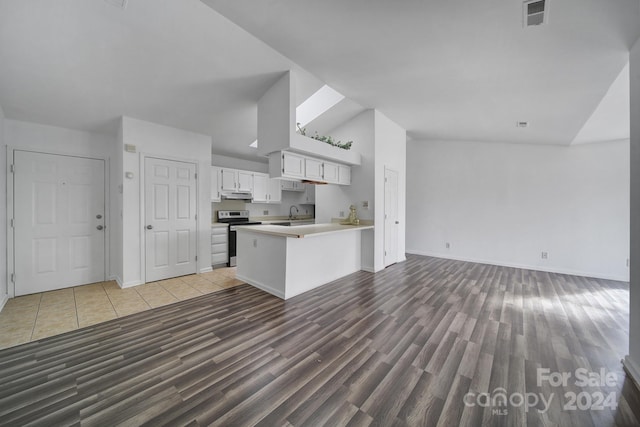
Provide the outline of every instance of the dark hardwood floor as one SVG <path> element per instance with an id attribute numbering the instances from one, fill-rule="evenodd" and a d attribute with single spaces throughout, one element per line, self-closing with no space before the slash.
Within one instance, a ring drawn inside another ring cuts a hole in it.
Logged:
<path id="1" fill-rule="evenodd" d="M 628 285 L 624 283 L 409 255 L 408 260 L 377 274 L 360 272 L 285 302 L 246 285 L 0 351 L 0 424 L 13 426 L 32 425 L 113 425 L 334 426 L 639 426 L 640 396 L 623 372 L 620 361 L 628 350 Z M 608 375 L 607 381 L 581 386 L 580 378 L 587 373 L 596 381 L 595 373 Z M 563 372 L 572 375 L 563 383 L 554 383 Z"/>

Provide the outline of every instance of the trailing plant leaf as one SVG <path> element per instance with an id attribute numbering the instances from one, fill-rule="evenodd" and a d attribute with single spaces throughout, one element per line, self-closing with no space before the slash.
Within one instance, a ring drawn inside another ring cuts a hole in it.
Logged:
<path id="1" fill-rule="evenodd" d="M 351 148 L 353 141 L 347 141 L 346 143 L 342 143 L 342 141 L 336 141 L 330 136 L 323 136 L 319 135 L 316 130 L 315 135 L 310 137 L 319 141 L 324 142 L 333 146 L 343 149 L 348 150 Z M 302 128 L 300 123 L 296 123 L 298 131 L 301 135 L 306 136 L 306 128 Z"/>

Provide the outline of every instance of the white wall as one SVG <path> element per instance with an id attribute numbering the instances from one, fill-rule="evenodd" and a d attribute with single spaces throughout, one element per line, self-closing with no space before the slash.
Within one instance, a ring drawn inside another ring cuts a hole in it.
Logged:
<path id="1" fill-rule="evenodd" d="M 330 222 L 332 218 L 340 217 L 342 211 L 346 217 L 349 213 L 349 205 L 356 205 L 358 218 L 368 220 L 374 220 L 375 204 L 375 115 L 374 110 L 366 110 L 351 120 L 328 133 L 336 140 L 353 140 L 352 149 L 361 154 L 361 165 L 351 168 L 351 186 L 323 185 L 316 187 L 316 222 Z M 363 269 L 369 271 L 375 271 L 375 238 L 374 238 L 377 228 L 372 231 L 366 230 L 362 232 L 361 264 Z M 369 209 L 365 210 L 361 207 L 363 201 L 369 201 Z"/>
<path id="2" fill-rule="evenodd" d="M 108 278 L 114 278 L 117 270 L 116 264 L 118 256 L 117 247 L 112 243 L 116 237 L 116 229 L 111 226 L 115 218 L 116 212 L 110 204 L 110 200 L 116 195 L 117 188 L 113 184 L 113 174 L 112 170 L 114 153 L 116 142 L 115 136 L 87 132 L 52 126 L 6 119 L 5 124 L 5 143 L 12 149 L 19 149 L 49 153 L 70 155 L 94 158 L 105 159 L 105 167 L 107 171 L 108 181 L 107 198 L 107 205 L 111 207 L 107 221 L 108 241 L 110 249 L 107 270 Z M 0 174 L 6 178 L 6 162 L 2 162 Z M 1 210 L 6 214 L 6 209 Z"/>
<path id="3" fill-rule="evenodd" d="M 629 143 L 622 141 L 569 147 L 445 141 L 441 142 L 410 141 L 407 150 L 407 252 L 503 265 L 621 280 L 628 280 L 627 260 L 629 253 Z M 541 251 L 548 251 L 548 260 L 541 259 Z M 444 247 L 447 241 L 451 246 L 449 250 Z"/>
<path id="4" fill-rule="evenodd" d="M 328 222 L 332 218 L 339 217 L 341 212 L 348 216 L 350 204 L 356 205 L 359 219 L 374 220 L 375 228 L 373 232 L 369 231 L 362 232 L 362 261 L 363 269 L 374 271 L 382 270 L 384 266 L 384 176 L 385 167 L 398 172 L 399 186 L 398 190 L 399 218 L 400 222 L 398 248 L 398 262 L 405 260 L 405 227 L 406 131 L 376 110 L 367 110 L 329 133 L 336 140 L 354 140 L 352 148 L 361 154 L 361 165 L 352 167 L 352 182 L 350 186 L 318 186 L 316 190 L 316 217 L 318 222 Z M 363 204 L 368 201 L 369 209 L 364 209 Z"/>
<path id="5" fill-rule="evenodd" d="M 123 224 L 122 228 L 123 242 L 122 251 L 123 263 L 121 285 L 125 287 L 133 286 L 144 282 L 144 266 L 140 251 L 143 247 L 141 213 L 141 203 L 143 199 L 140 189 L 141 162 L 144 155 L 153 155 L 171 159 L 192 161 L 198 165 L 198 255 L 197 270 L 201 272 L 211 269 L 210 247 L 211 243 L 210 236 L 211 207 L 210 198 L 211 150 L 211 137 L 199 134 L 127 117 L 122 117 L 122 143 L 136 145 L 136 153 L 123 152 L 123 173 L 133 172 L 133 179 L 123 179 L 123 199 L 122 204 Z"/>
<path id="6" fill-rule="evenodd" d="M 212 165 L 221 167 L 251 171 L 264 173 L 268 173 L 269 166 L 265 159 L 265 163 L 231 157 L 214 154 L 212 156 Z"/>
<path id="7" fill-rule="evenodd" d="M 625 366 L 635 379 L 636 383 L 640 384 L 640 39 L 632 49 L 630 56 L 630 81 L 631 103 L 631 143 L 630 156 L 631 178 L 631 234 L 630 257 L 631 261 L 630 282 L 630 303 L 629 354 L 625 359 Z"/>
<path id="8" fill-rule="evenodd" d="M 6 159 L 7 153 L 4 135 L 5 119 L 2 107 L 0 105 L 0 192 L 2 193 L 0 196 L 0 311 L 8 299 L 7 265 L 7 241 L 6 194 L 7 177 L 6 174 Z"/>

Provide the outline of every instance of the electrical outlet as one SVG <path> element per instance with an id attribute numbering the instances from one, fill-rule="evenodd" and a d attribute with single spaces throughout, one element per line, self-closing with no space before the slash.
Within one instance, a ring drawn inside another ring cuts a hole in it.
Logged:
<path id="1" fill-rule="evenodd" d="M 445 243 L 445 248 L 448 249 L 450 249 L 450 243 L 448 242 Z"/>
<path id="2" fill-rule="evenodd" d="M 362 201 L 362 208 L 365 209 L 369 209 L 369 201 Z"/>
<path id="3" fill-rule="evenodd" d="M 630 265 L 630 261 L 627 257 L 626 262 L 626 266 L 629 267 Z"/>
<path id="4" fill-rule="evenodd" d="M 541 253 L 541 259 L 548 259 L 548 252 L 544 251 L 542 252 Z"/>
<path id="5" fill-rule="evenodd" d="M 345 215 L 344 216 L 344 211 L 340 211 L 339 213 L 339 217 L 344 217 Z"/>
<path id="6" fill-rule="evenodd" d="M 269 215 L 269 211 L 267 210 L 263 210 L 263 215 Z"/>

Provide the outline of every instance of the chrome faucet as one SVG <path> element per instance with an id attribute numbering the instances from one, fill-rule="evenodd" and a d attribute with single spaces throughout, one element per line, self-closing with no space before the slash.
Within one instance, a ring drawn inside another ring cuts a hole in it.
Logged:
<path id="1" fill-rule="evenodd" d="M 295 215 L 292 214 L 292 209 L 294 209 L 295 207 L 296 215 L 298 214 L 298 208 L 294 205 L 293 205 L 290 207 L 289 220 L 295 219 L 296 218 Z"/>

